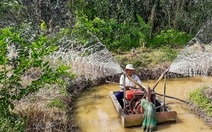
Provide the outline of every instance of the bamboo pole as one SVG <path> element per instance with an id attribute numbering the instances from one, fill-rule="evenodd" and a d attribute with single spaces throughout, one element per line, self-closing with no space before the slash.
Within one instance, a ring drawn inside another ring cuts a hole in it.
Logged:
<path id="1" fill-rule="evenodd" d="M 169 70 L 170 67 L 168 67 L 161 75 L 158 79 L 153 87 L 152 86 L 153 92 L 154 90 L 164 76 Z"/>

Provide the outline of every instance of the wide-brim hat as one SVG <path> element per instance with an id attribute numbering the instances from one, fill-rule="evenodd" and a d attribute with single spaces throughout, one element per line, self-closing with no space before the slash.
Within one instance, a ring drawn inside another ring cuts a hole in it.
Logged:
<path id="1" fill-rule="evenodd" d="M 126 70 L 129 69 L 130 70 L 134 70 L 134 68 L 132 64 L 127 64 L 126 66 Z"/>

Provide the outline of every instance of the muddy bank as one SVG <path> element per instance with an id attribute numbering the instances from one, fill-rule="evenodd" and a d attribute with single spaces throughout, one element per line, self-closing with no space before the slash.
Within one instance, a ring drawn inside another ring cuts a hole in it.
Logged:
<path id="1" fill-rule="evenodd" d="M 118 82 L 119 80 L 120 75 L 115 75 L 113 76 L 104 77 L 100 78 L 94 79 L 93 80 L 81 78 L 81 79 L 71 81 L 69 84 L 68 89 L 67 89 L 70 94 L 74 97 L 78 97 L 82 92 L 92 87 L 98 86 L 104 84 L 106 84 L 106 81 L 109 80 L 111 81 L 112 79 L 114 82 Z"/>
<path id="2" fill-rule="evenodd" d="M 212 128 L 212 117 L 211 116 L 207 116 L 207 115 L 206 111 L 200 108 L 200 106 L 199 106 L 194 103 L 190 103 L 189 106 L 189 108 L 192 112 L 203 120 L 204 120 L 205 124 Z"/>
<path id="3" fill-rule="evenodd" d="M 116 75 L 110 76 L 98 78 L 93 80 L 81 78 L 81 79 L 71 81 L 69 84 L 68 88 L 68 92 L 72 94 L 72 96 L 77 97 L 85 90 L 86 90 L 92 87 L 97 86 L 104 84 L 106 84 L 106 81 L 110 81 L 114 82 L 119 83 L 119 79 L 121 75 L 122 74 L 118 74 Z M 142 68 L 138 68 L 135 72 L 139 77 L 141 80 L 148 80 L 146 79 L 154 80 L 158 79 L 162 74 L 168 67 L 162 67 L 160 68 L 154 69 Z M 187 77 L 180 74 L 171 73 L 167 73 L 167 78 L 174 78 Z"/>
<path id="4" fill-rule="evenodd" d="M 152 69 L 144 68 L 138 68 L 140 69 L 136 71 L 136 73 L 139 77 L 141 80 L 146 80 L 150 79 L 151 80 L 155 80 L 159 78 L 162 74 L 163 72 L 167 70 L 168 67 L 164 67 L 160 68 L 156 69 L 157 68 Z M 186 77 L 186 76 L 179 74 L 177 74 L 169 72 L 167 74 L 167 78 L 175 78 Z"/>
<path id="5" fill-rule="evenodd" d="M 90 79 L 86 79 L 82 78 L 77 80 L 73 80 L 72 83 L 71 81 L 68 87 L 68 92 L 74 94 L 73 96 L 77 96 L 79 95 L 85 90 L 92 87 L 97 86 L 104 84 L 106 84 L 106 81 L 110 81 L 118 83 L 120 78 L 121 74 L 118 74 L 116 75 L 104 77 L 99 78 L 91 80 Z M 166 67 L 158 69 L 156 69 L 138 68 L 140 69 L 136 71 L 136 73 L 139 77 L 142 80 L 151 79 L 149 80 L 154 80 L 158 79 L 161 75 L 166 69 Z M 167 78 L 182 77 L 184 76 L 178 74 L 168 73 L 167 76 Z"/>

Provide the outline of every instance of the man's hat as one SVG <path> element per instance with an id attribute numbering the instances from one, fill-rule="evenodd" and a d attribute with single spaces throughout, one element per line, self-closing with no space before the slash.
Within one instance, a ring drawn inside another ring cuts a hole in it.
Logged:
<path id="1" fill-rule="evenodd" d="M 126 67 L 126 69 L 133 70 L 134 70 L 134 68 L 132 64 L 127 64 Z"/>

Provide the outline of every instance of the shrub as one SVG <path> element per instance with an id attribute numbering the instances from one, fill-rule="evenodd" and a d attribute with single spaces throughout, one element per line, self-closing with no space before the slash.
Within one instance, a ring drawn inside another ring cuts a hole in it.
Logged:
<path id="1" fill-rule="evenodd" d="M 173 61 L 177 56 L 178 55 L 178 51 L 175 50 L 169 46 L 165 47 L 160 48 L 160 49 L 163 53 L 163 55 L 161 57 L 161 62 L 169 61 Z"/>
<path id="2" fill-rule="evenodd" d="M 118 21 L 114 19 L 104 20 L 97 17 L 96 16 L 93 20 L 89 20 L 85 14 L 80 16 L 77 12 L 77 17 L 76 24 L 72 32 L 73 34 L 82 37 L 78 39 L 82 41 L 82 43 L 87 41 L 84 40 L 91 39 L 91 35 L 95 36 L 96 37 L 111 51 L 116 52 L 122 50 L 120 51 L 125 51 L 129 50 L 133 47 L 135 48 L 140 46 L 140 44 L 146 40 L 148 31 L 150 28 L 143 20 L 139 15 L 137 15 L 139 22 L 141 26 L 140 27 L 138 23 L 132 23 L 134 22 L 129 23 L 123 22 L 124 23 L 119 23 Z"/>
<path id="3" fill-rule="evenodd" d="M 181 32 L 171 29 L 167 29 L 169 30 L 163 30 L 152 39 L 150 41 L 149 39 L 147 45 L 151 47 L 155 48 L 163 46 L 177 47 L 181 47 L 186 45 L 191 39 L 193 36 L 190 35 L 185 33 L 186 32 Z"/>
<path id="4" fill-rule="evenodd" d="M 56 107 L 62 109 L 63 111 L 66 107 L 64 103 L 58 98 L 53 100 L 52 100 L 46 105 L 51 108 L 53 107 Z"/>
<path id="5" fill-rule="evenodd" d="M 207 87 L 202 87 L 200 88 L 199 88 L 193 91 L 189 94 L 189 99 L 194 103 L 199 106 L 199 107 L 205 111 L 206 111 L 206 112 L 208 116 L 212 116 L 212 111 L 211 100 L 207 98 L 204 92 L 204 90 L 206 90 L 209 88 Z"/>
<path id="6" fill-rule="evenodd" d="M 18 29 L 9 27 L 0 29 L 0 67 L 1 65 L 0 72 L 0 84 L 3 84 L 0 87 L 0 118 L 8 120 L 9 124 L 14 122 L 18 121 L 18 119 L 15 121 L 11 112 L 15 107 L 13 103 L 16 100 L 20 100 L 25 96 L 36 91 L 41 88 L 46 84 L 57 84 L 64 85 L 65 83 L 62 77 L 64 75 L 68 76 L 71 74 L 65 71 L 70 67 L 63 66 L 59 66 L 54 69 L 50 66 L 48 61 L 46 62 L 43 61 L 43 58 L 51 53 L 56 50 L 57 50 L 57 46 L 52 45 L 48 42 L 48 38 L 44 35 L 28 34 L 25 33 L 26 26 L 22 29 Z M 29 80 L 25 80 L 24 77 L 30 75 Z M 28 84 L 24 84 L 24 82 L 28 81 L 30 82 Z M 37 71 L 35 75 L 30 73 Z M 4 124 L 0 124 L 0 126 L 4 126 Z M 4 127 L 0 129 L 5 129 Z M 13 127 L 13 125 L 10 126 Z"/>

